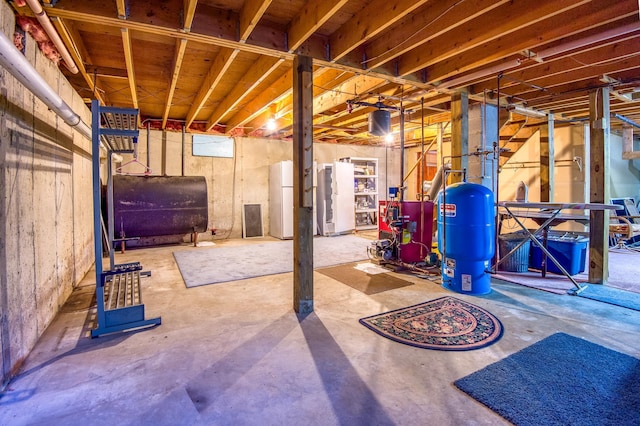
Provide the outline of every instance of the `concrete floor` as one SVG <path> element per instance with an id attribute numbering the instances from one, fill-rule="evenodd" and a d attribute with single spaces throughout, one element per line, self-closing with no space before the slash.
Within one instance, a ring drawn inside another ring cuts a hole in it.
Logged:
<path id="1" fill-rule="evenodd" d="M 162 316 L 162 326 L 151 329 L 89 339 L 88 334 L 93 325 L 93 312 L 89 307 L 95 280 L 91 271 L 37 344 L 18 375 L 0 397 L 0 424 L 5 425 L 124 425 L 128 424 L 185 425 L 303 424 L 308 425 L 461 425 L 508 424 L 500 417 L 455 388 L 451 382 L 493 363 L 560 330 L 640 358 L 640 312 L 566 295 L 556 295 L 516 285 L 494 282 L 489 296 L 471 296 L 451 293 L 433 282 L 410 275 L 399 275 L 414 284 L 369 296 L 315 272 L 315 313 L 300 318 L 292 311 L 292 273 L 186 289 L 171 253 L 176 250 L 198 250 L 186 245 L 132 250 L 116 256 L 116 262 L 140 261 L 153 276 L 143 279 L 143 293 L 147 318 Z M 462 353 L 419 349 L 387 340 L 357 323 L 359 318 L 444 296 L 453 295 L 488 309 L 502 321 L 505 331 L 501 340 L 486 348 Z M 217 245 L 248 244 L 262 240 L 228 240 Z"/>

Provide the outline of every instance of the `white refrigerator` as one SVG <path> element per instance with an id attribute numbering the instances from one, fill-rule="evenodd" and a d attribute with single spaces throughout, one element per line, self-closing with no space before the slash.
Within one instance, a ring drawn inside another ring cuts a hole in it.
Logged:
<path id="1" fill-rule="evenodd" d="M 269 234 L 276 238 L 285 239 L 289 239 L 293 238 L 294 223 L 293 216 L 293 163 L 290 159 L 270 165 L 269 186 L 270 190 L 269 197 Z M 314 235 L 317 235 L 317 230 L 316 207 L 314 203 L 313 216 L 314 225 L 313 223 Z M 313 172 L 314 180 L 313 184 L 314 200 L 317 182 L 316 164 L 314 161 L 314 168 Z"/>
<path id="2" fill-rule="evenodd" d="M 319 167 L 318 176 L 317 201 L 318 222 L 319 234 L 327 236 L 352 232 L 355 228 L 354 187 L 354 167 L 352 163 L 342 162 L 324 163 Z"/>

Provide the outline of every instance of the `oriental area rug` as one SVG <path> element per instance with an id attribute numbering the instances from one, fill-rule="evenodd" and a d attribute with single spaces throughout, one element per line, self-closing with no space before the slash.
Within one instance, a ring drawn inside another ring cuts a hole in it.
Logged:
<path id="1" fill-rule="evenodd" d="M 503 329 L 501 322 L 493 315 L 484 309 L 453 297 L 447 296 L 441 298 L 404 308 L 360 319 L 360 323 L 381 335 L 394 341 L 421 348 L 452 351 L 462 351 L 483 348 L 499 340 L 502 335 Z"/>

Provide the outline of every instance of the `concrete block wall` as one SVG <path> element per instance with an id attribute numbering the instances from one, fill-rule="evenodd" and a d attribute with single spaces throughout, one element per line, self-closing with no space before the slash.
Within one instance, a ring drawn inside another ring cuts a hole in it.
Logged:
<path id="1" fill-rule="evenodd" d="M 91 185 L 91 143 L 52 112 L 4 68 L 0 68 L 0 331 L 2 388 L 8 382 L 67 299 L 73 288 L 89 270 L 93 262 L 92 190 Z M 25 56 L 47 82 L 87 123 L 91 123 L 91 115 L 78 94 L 73 90 L 56 65 L 42 55 L 34 41 L 27 35 Z M 7 2 L 1 2 L 0 11 L 3 32 L 12 40 L 15 27 L 13 12 Z"/>

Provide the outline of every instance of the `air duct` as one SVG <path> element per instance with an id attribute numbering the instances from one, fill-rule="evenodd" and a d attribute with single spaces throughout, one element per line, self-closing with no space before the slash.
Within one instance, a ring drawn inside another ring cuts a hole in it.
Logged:
<path id="1" fill-rule="evenodd" d="M 390 112 L 387 110 L 378 109 L 370 113 L 368 119 L 369 129 L 369 133 L 376 136 L 382 136 L 387 135 L 390 131 Z"/>
<path id="2" fill-rule="evenodd" d="M 75 128 L 84 136 L 90 140 L 92 137 L 92 132 L 90 127 L 86 124 L 80 118 L 46 82 L 24 56 L 17 50 L 13 44 L 4 33 L 0 31 L 0 64 L 6 69 L 29 90 L 69 125 Z"/>

